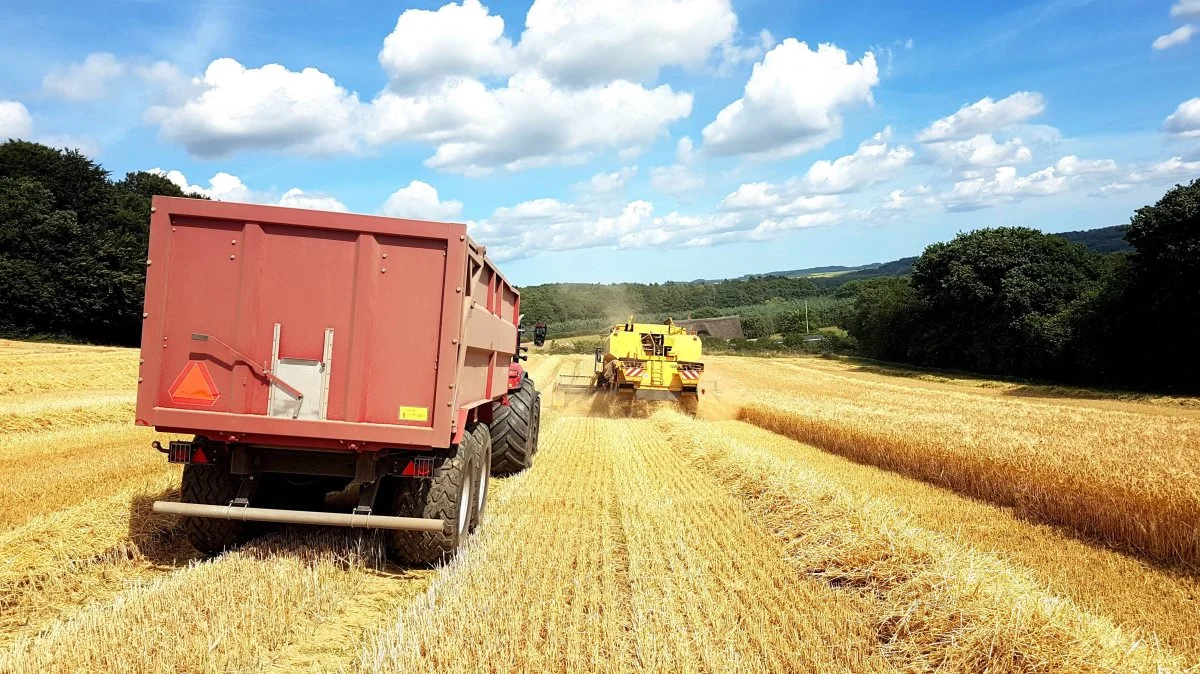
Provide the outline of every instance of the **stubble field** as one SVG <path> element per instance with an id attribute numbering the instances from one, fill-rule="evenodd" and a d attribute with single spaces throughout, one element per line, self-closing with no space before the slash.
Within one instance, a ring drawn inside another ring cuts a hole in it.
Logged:
<path id="1" fill-rule="evenodd" d="M 817 359 L 708 358 L 708 374 L 720 392 L 695 419 L 666 408 L 632 418 L 591 416 L 551 406 L 554 375 L 588 368 L 586 357 L 533 357 L 528 366 L 545 397 L 541 446 L 534 469 L 493 483 L 486 523 L 454 562 L 437 570 L 406 570 L 387 563 L 376 535 L 338 529 L 280 528 L 218 558 L 201 559 L 184 543 L 175 518 L 150 513 L 153 500 L 177 497 L 179 471 L 148 446 L 156 434 L 132 426 L 136 350 L 0 342 L 0 671 L 225 671 L 984 672 L 1195 671 L 1200 660 L 1200 479 L 1200 413 L 1190 401 L 1123 400 L 971 380 L 949 380 Z"/>

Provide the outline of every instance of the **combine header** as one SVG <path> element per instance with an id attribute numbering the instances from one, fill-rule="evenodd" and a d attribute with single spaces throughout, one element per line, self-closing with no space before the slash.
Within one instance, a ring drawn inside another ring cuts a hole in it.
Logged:
<path id="1" fill-rule="evenodd" d="M 556 389 L 564 395 L 597 395 L 623 402 L 638 400 L 677 402 L 686 409 L 694 411 L 700 396 L 705 393 L 702 383 L 704 368 L 701 358 L 701 342 L 699 337 L 688 333 L 686 329 L 674 325 L 670 318 L 663 324 L 634 323 L 632 315 L 625 324 L 613 326 L 604 338 L 604 345 L 596 350 L 593 371 L 590 375 L 559 375 Z"/>

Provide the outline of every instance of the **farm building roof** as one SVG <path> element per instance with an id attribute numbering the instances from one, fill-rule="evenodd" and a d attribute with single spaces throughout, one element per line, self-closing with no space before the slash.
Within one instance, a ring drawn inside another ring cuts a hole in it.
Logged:
<path id="1" fill-rule="evenodd" d="M 685 328 L 690 332 L 703 336 L 709 336 L 724 339 L 740 339 L 744 337 L 739 315 L 721 317 L 678 320 L 674 321 L 676 326 Z"/>

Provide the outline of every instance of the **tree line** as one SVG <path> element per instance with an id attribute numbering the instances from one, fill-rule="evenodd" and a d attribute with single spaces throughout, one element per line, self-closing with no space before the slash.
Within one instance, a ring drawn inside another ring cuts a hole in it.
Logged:
<path id="1" fill-rule="evenodd" d="M 818 295 L 820 290 L 810 279 L 763 275 L 741 279 L 712 282 L 646 284 L 638 283 L 594 284 L 554 283 L 521 288 L 521 311 L 531 320 L 553 324 L 576 320 L 601 318 L 622 321 L 630 314 L 640 317 L 645 316 L 671 315 L 676 318 L 697 317 L 711 317 L 724 314 L 731 308 L 756 305 L 771 301 L 790 301 Z"/>
<path id="2" fill-rule="evenodd" d="M 1050 380 L 1188 391 L 1200 391 L 1197 330 L 1200 323 L 1200 179 L 1171 189 L 1155 204 L 1137 209 L 1124 233 L 1132 252 L 1105 255 L 1036 230 L 1014 227 L 977 230 L 928 247 L 913 265 L 912 276 L 869 280 L 843 290 L 855 298 L 846 326 L 864 354 L 882 359 L 919 365 Z"/>
<path id="3" fill-rule="evenodd" d="M 19 338 L 42 337 L 131 346 L 139 343 L 147 250 L 150 203 L 152 195 L 189 196 L 163 177 L 145 172 L 132 172 L 115 182 L 101 166 L 75 150 L 60 150 L 29 142 L 12 140 L 0 145 L 0 335 Z"/>

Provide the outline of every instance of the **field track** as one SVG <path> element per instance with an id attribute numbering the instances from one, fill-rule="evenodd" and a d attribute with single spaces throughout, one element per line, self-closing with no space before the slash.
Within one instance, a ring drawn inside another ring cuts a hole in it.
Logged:
<path id="1" fill-rule="evenodd" d="M 0 341 L 0 597 L 0 672 L 140 671 L 737 672 L 1049 672 L 1200 671 L 1200 582 L 1193 562 L 1199 494 L 1200 414 L 1191 401 L 1116 400 L 977 381 L 934 380 L 817 359 L 711 358 L 708 375 L 720 391 L 694 419 L 667 408 L 629 418 L 590 416 L 550 405 L 555 374 L 587 370 L 586 357 L 534 357 L 528 364 L 545 397 L 541 451 L 532 470 L 493 483 L 486 524 L 454 562 L 438 570 L 407 570 L 386 562 L 376 535 L 335 529 L 280 528 L 216 559 L 199 559 L 182 540 L 175 519 L 150 513 L 152 500 L 177 497 L 178 470 L 148 446 L 155 433 L 131 426 L 137 351 Z"/>

